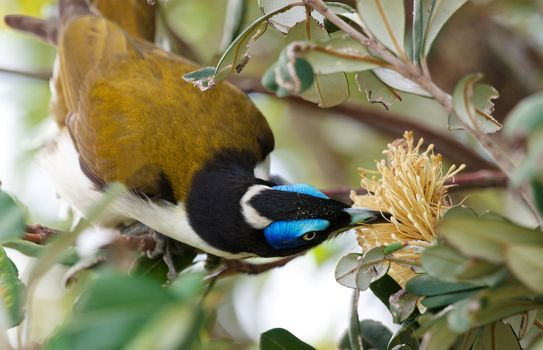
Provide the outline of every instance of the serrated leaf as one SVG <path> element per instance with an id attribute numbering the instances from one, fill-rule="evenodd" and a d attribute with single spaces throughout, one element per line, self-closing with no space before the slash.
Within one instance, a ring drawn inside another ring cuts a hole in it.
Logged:
<path id="1" fill-rule="evenodd" d="M 268 19 L 268 23 L 274 28 L 284 34 L 288 33 L 290 29 L 298 23 L 306 20 L 306 9 L 302 6 L 298 6 L 286 11 L 278 14 Z M 279 9 L 300 1 L 296 0 L 258 0 L 259 6 L 263 14 L 268 14 Z M 319 22 L 322 22 L 323 18 L 321 14 L 316 11 L 312 11 L 311 16 Z"/>
<path id="2" fill-rule="evenodd" d="M 19 280 L 17 269 L 15 265 L 7 255 L 4 249 L 0 247 L 0 297 L 2 305 L 2 309 L 6 310 L 9 320 L 8 326 L 11 328 L 19 324 L 23 320 L 24 314 L 23 310 L 24 300 L 24 284 Z"/>
<path id="3" fill-rule="evenodd" d="M 294 92 L 287 90 L 291 94 L 299 94 L 304 99 L 316 103 L 321 107 L 330 107 L 339 104 L 348 98 L 350 93 L 346 77 L 343 72 L 329 74 L 315 74 L 314 77 L 313 85 L 300 92 Z M 292 52 L 292 45 L 299 41 L 310 42 L 325 41 L 330 39 L 328 34 L 315 20 L 311 18 L 308 24 L 305 22 L 298 23 L 291 29 L 286 37 L 287 46 L 283 51 L 280 57 L 286 57 L 299 55 L 299 52 Z M 276 83 L 281 87 L 281 83 L 276 75 Z M 279 66 L 284 65 L 286 61 L 284 59 L 282 62 L 278 62 Z"/>
<path id="4" fill-rule="evenodd" d="M 360 254 L 351 253 L 342 257 L 336 266 L 335 273 L 335 277 L 338 283 L 350 288 L 356 288 L 356 273 L 358 270 L 359 263 L 359 259 L 362 258 Z"/>
<path id="5" fill-rule="evenodd" d="M 393 318 L 393 322 L 398 323 L 398 324 L 404 321 L 411 316 L 414 311 L 418 301 L 419 297 L 415 295 L 408 293 L 404 290 L 401 290 L 396 293 L 390 296 L 389 303 L 389 308 Z"/>
<path id="6" fill-rule="evenodd" d="M 518 103 L 508 115 L 506 119 L 504 130 L 504 134 L 509 138 L 518 137 L 524 137 L 533 132 L 543 127 L 543 91 L 523 99 L 522 101 Z"/>
<path id="7" fill-rule="evenodd" d="M 275 328 L 265 332 L 261 334 L 260 339 L 260 350 L 289 350 L 293 349 L 308 350 L 314 350 L 314 348 L 299 339 L 287 330 L 280 328 Z"/>
<path id="8" fill-rule="evenodd" d="M 366 26 L 377 39 L 388 48 L 399 56 L 405 57 L 404 43 L 405 31 L 405 15 L 404 2 L 395 0 L 357 0 L 357 6 L 359 14 Z"/>
<path id="9" fill-rule="evenodd" d="M 503 323 L 504 322 L 499 321 L 489 325 L 484 328 L 480 337 L 475 346 L 476 348 L 481 349 L 504 350 L 520 350 L 522 349 L 514 332 L 510 326 Z"/>
<path id="10" fill-rule="evenodd" d="M 19 208 L 17 204 L 10 195 L 0 190 L 0 243 L 4 243 L 10 240 L 21 237 L 24 232 L 26 219 L 25 220 L 25 215 L 21 208 Z"/>
<path id="11" fill-rule="evenodd" d="M 497 91 L 489 85 L 476 83 L 482 78 L 482 74 L 473 74 L 465 77 L 459 81 L 454 90 L 453 99 L 454 116 L 451 116 L 452 120 L 450 126 L 451 129 L 457 129 L 463 123 L 471 128 L 479 130 L 485 133 L 492 133 L 501 129 L 503 126 L 488 113 L 493 107 L 491 100 L 497 97 Z M 462 122 L 457 124 L 454 122 L 454 118 L 457 118 Z"/>
<path id="12" fill-rule="evenodd" d="M 427 97 L 431 96 L 427 91 L 414 82 L 406 78 L 400 74 L 390 69 L 384 68 L 377 68 L 373 70 L 373 71 L 378 78 L 386 84 L 392 88 L 401 91 L 407 92 L 409 93 Z"/>
<path id="13" fill-rule="evenodd" d="M 427 22 L 423 29 L 425 33 L 424 50 L 424 56 L 428 55 L 433 42 L 444 25 L 449 19 L 467 0 L 427 0 L 423 2 L 423 14 L 429 13 L 429 18 L 422 23 Z"/>
<path id="14" fill-rule="evenodd" d="M 192 83 L 203 91 L 212 87 L 217 83 L 227 78 L 233 74 L 241 71 L 248 60 L 247 52 L 250 42 L 258 39 L 265 31 L 268 25 L 267 20 L 278 14 L 293 8 L 292 4 L 288 4 L 257 19 L 242 32 L 228 47 L 221 57 L 218 63 L 214 69 L 215 71 L 211 74 L 213 67 L 207 67 L 194 72 L 187 73 L 182 77 L 187 81 Z"/>
<path id="15" fill-rule="evenodd" d="M 536 246 L 516 244 L 508 247 L 505 251 L 505 260 L 512 273 L 524 284 L 536 292 L 543 293 L 543 245 Z"/>
<path id="16" fill-rule="evenodd" d="M 438 231 L 442 239 L 457 249 L 463 254 L 469 257 L 479 258 L 496 264 L 504 262 L 504 250 L 509 246 L 513 244 L 543 244 L 543 236 L 540 231 L 522 227 L 512 223 L 503 218 L 492 216 L 485 216 L 477 217 L 462 210 L 462 214 L 468 214 L 464 216 L 454 214 L 458 211 L 451 209 L 446 213 L 444 217 L 438 225 Z"/>
<path id="17" fill-rule="evenodd" d="M 394 102 L 401 101 L 402 99 L 400 94 L 395 89 L 384 83 L 377 77 L 373 71 L 365 71 L 356 73 L 355 78 L 359 91 L 365 93 L 367 98 L 370 103 L 378 103 L 383 105 L 388 110 Z"/>

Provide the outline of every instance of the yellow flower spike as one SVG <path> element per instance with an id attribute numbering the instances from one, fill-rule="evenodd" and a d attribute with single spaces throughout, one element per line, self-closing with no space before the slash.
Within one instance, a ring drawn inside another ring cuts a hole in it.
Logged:
<path id="1" fill-rule="evenodd" d="M 364 226 L 357 229 L 358 242 L 364 251 L 371 249 L 378 246 L 388 245 L 398 241 L 407 243 L 406 247 L 393 253 L 395 258 L 419 262 L 421 250 L 435 243 L 436 239 L 436 224 L 441 217 L 451 204 L 447 194 L 448 185 L 445 185 L 446 181 L 454 176 L 466 167 L 463 164 L 459 166 L 453 165 L 444 173 L 442 167 L 442 156 L 434 153 L 434 146 L 432 143 L 422 151 L 424 141 L 421 137 L 415 145 L 412 131 L 406 131 L 401 139 L 393 141 L 383 153 L 387 158 L 376 162 L 377 171 L 362 169 L 358 171 L 361 177 L 361 185 L 368 193 L 362 196 L 352 192 L 351 197 L 354 203 L 353 207 L 362 207 L 390 213 L 392 217 L 389 223 Z M 415 274 L 410 266 L 393 263 L 389 272 L 392 277 L 402 286 Z M 375 177 L 376 173 L 380 174 L 380 178 Z"/>

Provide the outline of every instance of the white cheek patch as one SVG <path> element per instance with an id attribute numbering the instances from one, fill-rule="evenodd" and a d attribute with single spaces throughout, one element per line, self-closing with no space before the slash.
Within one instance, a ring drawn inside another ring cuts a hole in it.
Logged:
<path id="1" fill-rule="evenodd" d="M 264 190 L 269 190 L 270 187 L 263 185 L 254 185 L 249 188 L 240 201 L 242 212 L 246 222 L 256 229 L 262 229 L 270 225 L 273 222 L 267 218 L 263 216 L 253 207 L 248 203 L 252 198 L 259 193 Z"/>

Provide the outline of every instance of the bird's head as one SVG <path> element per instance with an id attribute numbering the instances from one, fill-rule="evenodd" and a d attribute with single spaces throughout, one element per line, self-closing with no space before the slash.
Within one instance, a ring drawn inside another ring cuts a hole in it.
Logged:
<path id="1" fill-rule="evenodd" d="M 249 187 L 240 201 L 243 218 L 248 225 L 264 237 L 265 244 L 269 245 L 270 256 L 285 256 L 295 254 L 307 250 L 340 233 L 361 225 L 383 222 L 387 222 L 388 215 L 367 209 L 352 208 L 341 202 L 331 199 L 311 185 L 300 184 L 271 186 L 256 184 Z"/>

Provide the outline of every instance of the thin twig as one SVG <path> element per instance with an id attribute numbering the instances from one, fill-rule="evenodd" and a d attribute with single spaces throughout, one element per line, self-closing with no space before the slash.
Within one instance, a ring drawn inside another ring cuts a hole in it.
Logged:
<path id="1" fill-rule="evenodd" d="M 254 275 L 263 273 L 275 268 L 282 267 L 291 261 L 303 255 L 304 253 L 286 257 L 269 263 L 259 264 L 250 263 L 240 260 L 234 260 L 224 259 L 224 263 L 225 267 L 218 275 L 218 277 L 223 277 L 230 276 L 238 274 L 245 274 Z"/>
<path id="2" fill-rule="evenodd" d="M 25 71 L 16 69 L 6 68 L 0 67 L 0 73 L 2 73 L 20 76 L 33 79 L 44 81 L 48 81 L 52 75 L 52 72 L 48 71 L 34 71 L 36 72 L 29 71 Z"/>

